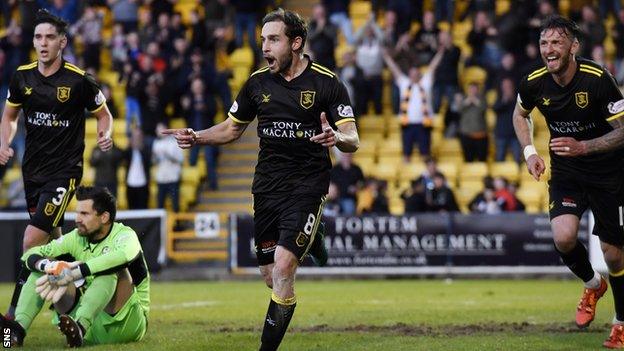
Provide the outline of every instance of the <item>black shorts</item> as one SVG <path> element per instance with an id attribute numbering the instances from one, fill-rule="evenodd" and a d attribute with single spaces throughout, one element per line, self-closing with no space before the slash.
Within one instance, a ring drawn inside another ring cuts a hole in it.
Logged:
<path id="1" fill-rule="evenodd" d="M 624 191 L 624 178 L 615 178 L 610 182 L 602 182 L 598 184 L 582 180 L 576 177 L 569 176 L 565 177 L 552 177 L 549 183 L 549 214 L 551 219 L 564 214 L 572 214 L 580 218 L 587 208 L 591 209 L 595 219 L 595 224 L 592 233 L 600 238 L 602 242 L 618 246 L 624 245 L 624 225 L 623 221 Z"/>
<path id="2" fill-rule="evenodd" d="M 25 179 L 24 183 L 27 206 L 30 216 L 30 224 L 48 233 L 54 228 L 63 226 L 64 220 L 64 214 L 68 205 L 74 194 L 76 187 L 80 183 L 80 178 L 69 178 L 67 179 L 58 179 L 45 182 L 35 182 Z"/>
<path id="3" fill-rule="evenodd" d="M 325 196 L 308 194 L 285 195 L 281 196 L 254 194 L 254 236 L 256 255 L 260 266 L 267 265 L 274 262 L 274 253 L 277 245 L 282 246 L 294 254 L 301 262 L 310 248 L 320 222 Z"/>

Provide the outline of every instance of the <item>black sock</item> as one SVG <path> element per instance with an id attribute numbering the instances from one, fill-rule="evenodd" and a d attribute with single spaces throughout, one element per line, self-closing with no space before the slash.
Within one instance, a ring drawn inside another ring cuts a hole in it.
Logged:
<path id="1" fill-rule="evenodd" d="M 617 321 L 624 322 L 624 275 L 614 276 L 610 274 L 609 277 L 611 288 L 614 298 L 614 303 L 616 314 Z"/>
<path id="2" fill-rule="evenodd" d="M 589 260 L 589 256 L 587 251 L 585 247 L 581 242 L 577 240 L 576 245 L 570 252 L 564 253 L 560 251 L 555 247 L 561 258 L 563 262 L 576 276 L 583 280 L 583 282 L 587 282 L 594 278 L 594 271 Z"/>
<path id="3" fill-rule="evenodd" d="M 259 351 L 273 351 L 277 350 L 284 336 L 295 309 L 296 305 L 296 302 L 288 305 L 284 304 L 279 304 L 272 298 L 270 302 L 265 320 L 261 339 L 262 343 Z M 296 300 L 293 296 L 292 301 Z"/>
<path id="4" fill-rule="evenodd" d="M 30 270 L 23 264 L 22 264 L 19 272 L 17 281 L 14 290 L 9 308 L 7 314 L 10 318 L 14 318 L 16 308 L 22 288 L 26 282 L 30 274 Z"/>

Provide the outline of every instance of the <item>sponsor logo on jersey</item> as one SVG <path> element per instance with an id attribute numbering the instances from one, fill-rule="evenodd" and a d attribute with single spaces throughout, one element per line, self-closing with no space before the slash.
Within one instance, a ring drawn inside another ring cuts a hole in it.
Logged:
<path id="1" fill-rule="evenodd" d="M 616 114 L 624 111 L 624 99 L 614 102 L 610 102 L 608 105 L 608 111 L 612 114 Z"/>
<path id="2" fill-rule="evenodd" d="M 95 96 L 95 100 L 94 101 L 97 106 L 99 106 L 106 101 L 106 99 L 102 92 L 100 91 L 97 92 L 99 93 Z"/>
<path id="3" fill-rule="evenodd" d="M 51 203 L 46 203 L 44 210 L 45 215 L 48 216 L 49 216 L 53 215 L 56 209 L 56 205 L 55 205 Z"/>
<path id="4" fill-rule="evenodd" d="M 542 98 L 542 105 L 547 106 L 549 106 L 551 102 L 551 99 L 549 98 Z"/>
<path id="5" fill-rule="evenodd" d="M 576 208 L 577 206 L 577 205 L 574 200 L 575 199 L 569 198 L 564 197 L 562 200 L 562 206 L 567 207 Z"/>
<path id="6" fill-rule="evenodd" d="M 340 104 L 337 109 L 338 111 L 338 115 L 341 117 L 347 118 L 348 117 L 354 118 L 354 113 L 352 108 L 350 105 L 346 105 Z"/>
<path id="7" fill-rule="evenodd" d="M 308 109 L 313 106 L 316 92 L 314 91 L 302 91 L 300 97 L 300 103 L 303 108 Z"/>
<path id="8" fill-rule="evenodd" d="M 110 250 L 111 249 L 107 246 L 106 246 L 102 249 L 101 253 L 104 254 L 108 253 Z"/>
<path id="9" fill-rule="evenodd" d="M 575 101 L 578 107 L 583 108 L 587 107 L 588 103 L 588 93 L 586 92 L 578 92 L 576 93 L 575 94 Z"/>
<path id="10" fill-rule="evenodd" d="M 596 128 L 596 122 L 591 122 L 587 123 L 583 122 L 579 121 L 553 121 L 549 123 L 549 127 L 551 130 L 561 134 L 578 133 L 595 128 Z M 586 124 L 581 124 L 581 123 L 585 123 Z"/>
<path id="11" fill-rule="evenodd" d="M 238 103 L 235 101 L 234 101 L 229 111 L 229 112 L 234 113 L 236 113 L 238 109 Z"/>
<path id="12" fill-rule="evenodd" d="M 61 102 L 65 102 L 69 99 L 70 95 L 70 92 L 71 88 L 67 87 L 57 87 L 57 99 Z"/>
<path id="13" fill-rule="evenodd" d="M 266 94 L 268 95 L 262 94 L 262 103 L 268 103 L 270 100 L 271 94 Z"/>
<path id="14" fill-rule="evenodd" d="M 32 94 L 32 89 L 34 88 L 26 86 L 24 88 L 24 95 L 28 96 Z"/>
<path id="15" fill-rule="evenodd" d="M 59 115 L 54 113 L 40 112 L 36 111 L 28 115 L 27 120 L 26 118 L 27 123 L 37 126 L 58 127 L 65 127 L 63 128 L 69 127 L 71 121 L 67 120 L 58 120 Z"/>
<path id="16" fill-rule="evenodd" d="M 310 138 L 316 134 L 315 129 L 302 129 L 302 122 L 294 122 L 274 121 L 267 127 L 262 127 L 260 130 L 260 136 L 282 138 L 291 139 Z"/>

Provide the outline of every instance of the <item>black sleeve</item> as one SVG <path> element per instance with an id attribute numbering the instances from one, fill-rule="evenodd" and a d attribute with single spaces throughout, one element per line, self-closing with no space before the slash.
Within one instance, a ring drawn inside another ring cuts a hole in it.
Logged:
<path id="1" fill-rule="evenodd" d="M 95 112 L 102 108 L 106 104 L 106 99 L 100 89 L 99 85 L 91 75 L 87 73 L 84 76 L 82 87 L 82 94 L 86 109 L 90 112 Z"/>
<path id="2" fill-rule="evenodd" d="M 528 77 L 524 77 L 521 81 L 519 85 L 518 92 L 518 103 L 523 110 L 527 111 L 531 111 L 535 106 L 534 102 L 534 98 L 528 83 Z"/>
<path id="3" fill-rule="evenodd" d="M 228 113 L 228 117 L 238 123 L 243 124 L 247 124 L 253 121 L 257 114 L 257 109 L 254 102 L 252 98 L 251 89 L 251 76 L 245 83 L 239 92 Z"/>
<path id="4" fill-rule="evenodd" d="M 332 86 L 329 90 L 328 100 L 328 121 L 333 121 L 336 126 L 346 122 L 355 122 L 355 117 L 352 105 L 345 86 L 337 77 L 332 80 Z"/>
<path id="5" fill-rule="evenodd" d="M 608 121 L 620 118 L 624 115 L 624 101 L 623 96 L 619 89 L 615 80 L 609 72 L 605 70 L 600 79 L 599 94 L 596 96 L 601 100 L 599 100 L 601 115 Z"/>
<path id="6" fill-rule="evenodd" d="M 6 99 L 7 104 L 10 106 L 16 107 L 20 106 L 23 102 L 24 98 L 23 93 L 21 88 L 21 76 L 22 76 L 19 72 L 15 72 L 10 81 Z"/>

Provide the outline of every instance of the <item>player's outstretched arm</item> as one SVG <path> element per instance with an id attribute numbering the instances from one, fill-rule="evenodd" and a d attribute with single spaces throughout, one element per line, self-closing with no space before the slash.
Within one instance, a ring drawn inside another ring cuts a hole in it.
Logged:
<path id="1" fill-rule="evenodd" d="M 326 118 L 325 112 L 322 112 L 320 119 L 322 132 L 310 138 L 310 141 L 320 144 L 325 147 L 331 147 L 336 146 L 341 151 L 351 153 L 355 152 L 359 147 L 359 137 L 356 126 L 354 122 L 346 122 L 339 125 L 337 130 L 335 130 L 331 127 Z"/>
<path id="2" fill-rule="evenodd" d="M 247 124 L 235 122 L 232 118 L 227 118 L 226 120 L 207 129 L 195 131 L 191 128 L 169 129 L 163 131 L 163 134 L 172 135 L 175 137 L 179 147 L 185 149 L 193 147 L 195 145 L 220 145 L 229 143 L 238 139 L 242 135 L 246 128 Z"/>
<path id="3" fill-rule="evenodd" d="M 14 152 L 10 145 L 15 135 L 17 128 L 17 121 L 19 114 L 19 107 L 13 106 L 9 104 L 5 104 L 5 106 L 0 124 L 0 165 L 6 165 L 6 164 L 14 154 Z"/>
<path id="4" fill-rule="evenodd" d="M 515 132 L 518 139 L 524 152 L 524 155 L 529 173 L 537 180 L 539 181 L 540 176 L 545 172 L 545 165 L 544 161 L 537 153 L 533 144 L 533 131 L 531 118 L 529 112 L 525 110 L 517 103 L 513 113 L 513 117 L 512 118 Z"/>
<path id="5" fill-rule="evenodd" d="M 97 143 L 99 148 L 103 151 L 107 151 L 111 149 L 113 145 L 112 137 L 113 119 L 112 115 L 107 106 L 104 104 L 103 108 L 99 109 L 98 111 L 94 112 L 94 115 L 97 119 L 97 124 L 98 138 Z"/>

